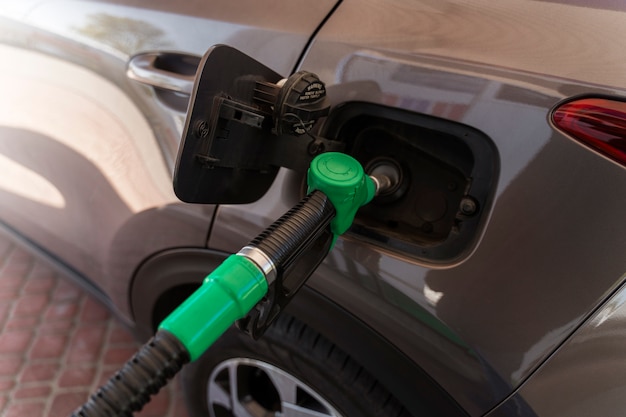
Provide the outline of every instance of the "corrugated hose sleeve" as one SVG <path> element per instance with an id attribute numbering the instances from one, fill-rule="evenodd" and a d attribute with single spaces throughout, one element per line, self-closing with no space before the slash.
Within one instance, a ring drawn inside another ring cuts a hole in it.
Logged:
<path id="1" fill-rule="evenodd" d="M 298 248 L 323 225 L 327 225 L 335 214 L 335 209 L 330 201 L 322 191 L 313 191 L 290 210 L 249 243 L 253 246 L 264 252 L 272 261 L 276 265 L 284 265 L 296 253 Z"/>
<path id="2" fill-rule="evenodd" d="M 154 337 L 143 346 L 125 365 L 91 396 L 87 402 L 73 413 L 71 417 L 132 417 L 133 413 L 142 409 L 152 395 L 156 394 L 189 360 L 189 355 L 184 347 L 175 336 L 164 330 L 159 330 Z"/>

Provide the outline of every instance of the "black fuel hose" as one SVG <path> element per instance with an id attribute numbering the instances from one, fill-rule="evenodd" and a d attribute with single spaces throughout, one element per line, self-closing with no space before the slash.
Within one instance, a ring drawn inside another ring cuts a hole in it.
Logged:
<path id="1" fill-rule="evenodd" d="M 89 398 L 87 402 L 73 413 L 71 417 L 132 417 L 133 412 L 141 410 L 146 403 L 150 401 L 150 397 L 158 392 L 190 359 L 186 349 L 175 336 L 165 330 L 159 330 L 153 338 L 144 345 L 132 358 Z"/>

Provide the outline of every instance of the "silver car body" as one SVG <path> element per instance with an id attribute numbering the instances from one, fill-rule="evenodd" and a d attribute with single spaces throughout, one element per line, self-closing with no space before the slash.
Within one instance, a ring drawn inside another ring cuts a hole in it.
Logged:
<path id="1" fill-rule="evenodd" d="M 266 196 L 254 203 L 232 207 L 180 204 L 171 190 L 171 175 L 185 115 L 185 94 L 157 90 L 127 77 L 128 62 L 146 52 L 176 54 L 190 58 L 201 56 L 212 44 L 230 44 L 285 76 L 298 68 L 314 72 L 329 85 L 329 95 L 335 104 L 360 101 L 413 111 L 469 125 L 487 135 L 497 150 L 498 169 L 489 206 L 470 249 L 449 262 L 430 262 L 377 245 L 366 244 L 354 233 L 343 238 L 307 285 L 347 312 L 419 367 L 469 415 L 512 416 L 616 415 L 626 408 L 624 354 L 619 347 L 624 319 L 625 225 L 620 216 L 626 203 L 626 175 L 624 168 L 556 131 L 547 115 L 561 100 L 581 94 L 625 95 L 626 55 L 620 36 L 626 23 L 626 7 L 614 2 L 506 1 L 422 1 L 263 2 L 161 2 L 137 0 L 122 2 L 34 1 L 0 5 L 0 84 L 0 194 L 1 219 L 9 229 L 70 268 L 129 323 L 139 322 L 136 303 L 143 297 L 150 306 L 167 287 L 188 282 L 192 278 L 152 282 L 136 271 L 155 254 L 188 249 L 229 253 L 237 250 L 299 199 L 302 177 L 283 168 Z M 405 382 L 397 397 L 402 400 L 418 389 Z M 131 289 L 153 287 L 155 294 L 131 294 Z M 409 377 L 398 375 L 397 381 L 410 381 Z"/>

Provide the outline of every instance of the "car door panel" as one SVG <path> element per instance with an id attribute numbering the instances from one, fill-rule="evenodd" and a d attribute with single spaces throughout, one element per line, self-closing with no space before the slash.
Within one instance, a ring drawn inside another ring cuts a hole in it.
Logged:
<path id="1" fill-rule="evenodd" d="M 127 74 L 130 65 L 149 52 L 160 57 L 147 71 L 181 71 L 183 77 L 192 78 L 195 71 L 193 58 L 201 56 L 211 45 L 222 43 L 231 44 L 268 63 L 285 75 L 291 72 L 311 35 L 333 6 L 335 2 L 254 2 L 236 3 L 224 1 L 210 3 L 188 1 L 180 3 L 143 1 L 120 2 L 44 1 L 0 4 L 0 17 L 3 22 L 0 68 L 3 94 L 0 99 L 2 135 L 0 145 L 0 170 L 13 173 L 2 182 L 2 222 L 90 281 L 128 318 L 130 313 L 128 295 L 129 282 L 138 264 L 147 257 L 168 247 L 204 247 L 215 207 L 181 204 L 173 193 L 171 178 L 189 97 L 186 91 L 171 91 L 167 85 L 148 85 Z"/>

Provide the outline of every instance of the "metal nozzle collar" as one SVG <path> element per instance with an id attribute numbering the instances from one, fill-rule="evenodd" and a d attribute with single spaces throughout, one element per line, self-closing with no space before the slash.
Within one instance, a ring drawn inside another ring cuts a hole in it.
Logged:
<path id="1" fill-rule="evenodd" d="M 265 252 L 253 246 L 245 246 L 236 254 L 239 256 L 243 256 L 247 258 L 255 264 L 264 274 L 268 285 L 272 284 L 275 280 L 277 275 L 277 270 L 276 266 L 268 256 Z"/>

